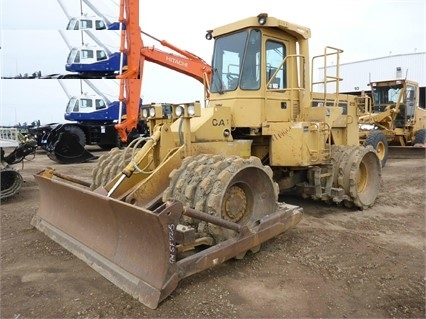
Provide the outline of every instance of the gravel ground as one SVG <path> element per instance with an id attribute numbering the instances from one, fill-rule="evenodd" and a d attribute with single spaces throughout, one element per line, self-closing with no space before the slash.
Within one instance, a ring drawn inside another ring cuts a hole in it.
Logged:
<path id="1" fill-rule="evenodd" d="M 425 318 L 425 226 L 426 164 L 425 159 L 389 160 L 383 171 L 383 179 L 379 197 L 374 207 L 363 211 L 357 211 L 306 200 L 287 198 L 280 199 L 304 207 L 304 217 L 297 226 L 264 244 L 260 252 L 247 255 L 243 260 L 232 260 L 182 280 L 175 291 L 154 310 L 148 308 L 115 286 L 84 263 L 30 225 L 30 221 L 38 209 L 39 201 L 38 187 L 32 175 L 50 165 L 59 171 L 88 181 L 96 162 L 72 165 L 60 165 L 51 161 L 43 152 L 38 152 L 34 160 L 15 166 L 20 170 L 25 182 L 19 194 L 1 203 L 1 318 L 184 318 L 363 318 Z"/>

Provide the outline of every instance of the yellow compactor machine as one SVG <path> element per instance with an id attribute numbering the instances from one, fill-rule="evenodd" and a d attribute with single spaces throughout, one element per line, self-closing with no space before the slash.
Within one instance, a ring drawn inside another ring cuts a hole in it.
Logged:
<path id="1" fill-rule="evenodd" d="M 57 178 L 63 175 L 47 168 L 35 176 L 40 189 L 40 207 L 32 222 L 37 228 L 85 261 L 97 271 L 150 308 L 155 308 L 177 287 L 179 280 L 232 258 L 242 258 L 248 251 L 257 252 L 262 243 L 295 226 L 301 219 L 303 211 L 301 207 L 277 201 L 280 194 L 292 191 L 305 197 L 332 203 L 341 203 L 356 209 L 364 209 L 373 205 L 379 192 L 381 169 L 379 158 L 373 148 L 361 146 L 359 141 L 357 105 L 354 96 L 336 93 L 312 92 L 312 84 L 308 43 L 311 34 L 308 28 L 271 17 L 265 13 L 207 31 L 206 38 L 215 40 L 212 61 L 212 73 L 209 79 L 208 105 L 202 107 L 199 102 L 147 106 L 140 112 L 150 124 L 151 136 L 131 151 L 115 149 L 100 158 L 94 171 L 91 188 Z M 129 59 L 128 71 L 122 77 L 127 90 L 126 105 L 131 102 L 132 85 L 139 83 L 130 78 L 139 76 Z M 139 10 L 129 10 L 125 32 L 132 32 L 132 21 Z M 327 47 L 320 59 L 338 55 L 343 51 Z M 325 82 L 339 81 L 338 77 L 326 77 Z M 129 55 L 133 47 L 131 41 L 128 45 Z"/>

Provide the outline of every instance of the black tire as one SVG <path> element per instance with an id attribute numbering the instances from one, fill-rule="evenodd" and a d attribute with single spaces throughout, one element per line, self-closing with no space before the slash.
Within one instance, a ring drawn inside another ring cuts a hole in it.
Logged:
<path id="1" fill-rule="evenodd" d="M 169 187 L 163 192 L 163 202 L 171 198 L 178 200 L 187 206 L 238 224 L 251 226 L 263 216 L 276 212 L 277 207 L 278 193 L 278 186 L 272 179 L 272 171 L 270 167 L 263 166 L 259 158 L 253 157 L 246 159 L 236 156 L 206 155 L 199 155 L 185 159 L 180 168 L 173 171 L 170 175 L 171 179 Z M 201 234 L 210 236 L 218 243 L 235 236 L 234 232 L 216 225 L 193 221 L 193 225 L 197 230 Z M 183 222 L 191 223 L 190 219 Z"/>
<path id="2" fill-rule="evenodd" d="M 18 193 L 22 186 L 24 181 L 22 176 L 19 172 L 12 168 L 2 168 L 1 171 L 1 179 L 0 177 L 1 185 L 1 192 L 0 199 L 2 200 L 6 198 L 10 197 Z"/>
<path id="3" fill-rule="evenodd" d="M 387 161 L 389 153 L 388 144 L 386 137 L 382 132 L 378 131 L 374 131 L 369 134 L 364 142 L 364 146 L 366 146 L 371 145 L 376 152 L 381 164 L 382 169 L 385 165 Z"/>
<path id="4" fill-rule="evenodd" d="M 426 144 L 426 129 L 419 129 L 415 134 L 415 136 L 414 145 L 419 144 L 424 145 L 422 144 Z"/>
<path id="5" fill-rule="evenodd" d="M 64 131 L 66 131 L 77 137 L 78 141 L 81 146 L 85 147 L 86 143 L 86 136 L 84 132 L 80 127 L 73 125 L 68 125 L 63 127 Z"/>

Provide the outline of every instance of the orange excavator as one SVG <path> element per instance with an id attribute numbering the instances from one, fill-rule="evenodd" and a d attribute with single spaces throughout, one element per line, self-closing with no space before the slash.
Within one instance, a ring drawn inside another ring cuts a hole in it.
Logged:
<path id="1" fill-rule="evenodd" d="M 127 55 L 127 65 L 123 73 L 117 76 L 120 81 L 119 101 L 126 104 L 126 118 L 115 126 L 123 143 L 127 143 L 127 138 L 130 132 L 134 131 L 137 127 L 140 107 L 139 103 L 141 94 L 144 65 L 145 61 L 152 62 L 163 66 L 194 78 L 202 83 L 204 87 L 204 95 L 206 100 L 208 98 L 209 86 L 209 80 L 211 73 L 211 66 L 198 56 L 187 51 L 180 49 L 164 40 L 160 40 L 141 30 L 139 24 L 139 0 L 122 0 L 120 6 L 119 21 L 126 25 L 126 29 L 121 31 L 121 36 L 120 51 Z M 141 33 L 157 41 L 162 45 L 174 51 L 179 54 L 171 53 L 159 50 L 153 46 L 149 47 L 144 45 Z"/>

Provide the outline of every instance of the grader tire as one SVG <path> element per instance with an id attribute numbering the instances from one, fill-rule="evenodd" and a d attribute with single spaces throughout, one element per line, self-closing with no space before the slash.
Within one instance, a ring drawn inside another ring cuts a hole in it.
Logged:
<path id="1" fill-rule="evenodd" d="M 386 137 L 382 132 L 378 131 L 374 131 L 369 134 L 364 142 L 364 146 L 366 146 L 370 145 L 375 149 L 381 163 L 381 167 L 384 168 L 387 161 L 389 153 L 388 147 L 388 143 Z"/>
<path id="2" fill-rule="evenodd" d="M 426 129 L 419 129 L 415 134 L 414 146 L 415 145 L 425 145 L 426 143 Z"/>
<path id="3" fill-rule="evenodd" d="M 98 165 L 94 169 L 92 172 L 92 182 L 90 188 L 92 190 L 105 185 L 111 180 L 130 162 L 131 158 L 131 152 L 126 152 L 124 150 L 117 148 L 113 148 L 110 152 L 101 156 L 98 161 Z"/>
<path id="4" fill-rule="evenodd" d="M 381 178 L 381 163 L 373 147 L 370 145 L 368 146 L 334 146 L 332 152 L 336 168 L 335 170 L 333 186 L 343 188 L 345 192 L 349 197 L 349 200 L 344 200 L 344 206 L 349 207 L 354 205 L 361 210 L 371 207 L 374 203 L 380 190 Z"/>
<path id="5" fill-rule="evenodd" d="M 163 201 L 172 198 L 181 201 L 185 205 L 232 222 L 250 226 L 262 217 L 277 211 L 278 186 L 272 179 L 272 170 L 268 167 L 263 165 L 257 157 L 246 159 L 237 156 L 205 155 L 199 155 L 184 160 L 181 167 L 170 174 L 171 179 L 170 184 L 163 194 Z M 193 223 L 199 233 L 210 236 L 218 243 L 235 236 L 235 232 L 215 225 L 202 222 L 185 220 Z"/>

